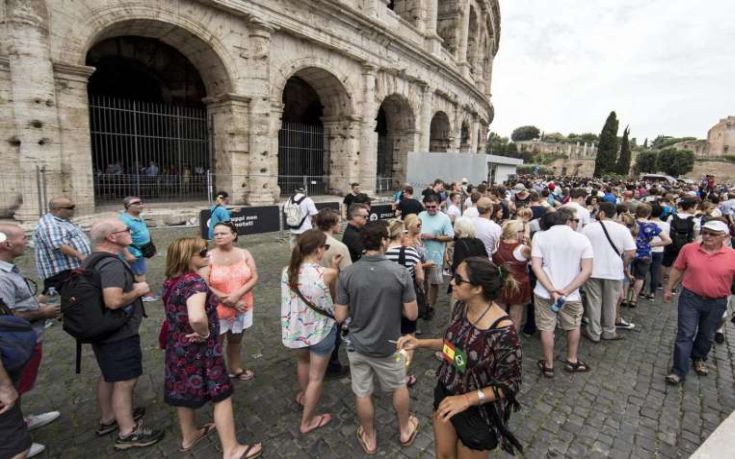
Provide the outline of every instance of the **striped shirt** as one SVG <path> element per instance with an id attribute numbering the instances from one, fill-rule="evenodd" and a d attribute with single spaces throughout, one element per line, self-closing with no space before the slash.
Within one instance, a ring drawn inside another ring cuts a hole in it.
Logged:
<path id="1" fill-rule="evenodd" d="M 415 267 L 421 260 L 420 256 L 417 250 L 411 247 L 405 247 L 405 260 L 403 266 L 407 268 L 412 277 L 415 277 Z M 400 255 L 400 251 L 401 247 L 392 247 L 385 252 L 385 256 L 390 260 L 394 262 L 399 263 Z"/>
<path id="2" fill-rule="evenodd" d="M 63 271 L 80 267 L 81 263 L 77 258 L 67 256 L 60 251 L 59 246 L 64 245 L 69 246 L 80 252 L 85 257 L 91 253 L 90 241 L 80 227 L 70 221 L 59 218 L 49 213 L 40 218 L 34 232 L 33 237 L 35 248 L 35 259 L 38 272 L 41 279 L 46 279 Z"/>

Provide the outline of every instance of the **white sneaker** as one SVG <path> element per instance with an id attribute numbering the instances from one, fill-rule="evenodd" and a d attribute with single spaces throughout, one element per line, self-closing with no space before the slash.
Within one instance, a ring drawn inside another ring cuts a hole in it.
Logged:
<path id="1" fill-rule="evenodd" d="M 27 458 L 31 458 L 36 456 L 43 452 L 47 448 L 43 445 L 38 443 L 32 443 L 28 453 Z"/>
<path id="2" fill-rule="evenodd" d="M 621 329 L 631 330 L 635 328 L 635 324 L 633 323 L 628 322 L 624 319 L 622 317 L 620 321 L 616 323 L 616 328 Z"/>
<path id="3" fill-rule="evenodd" d="M 49 412 L 37 415 L 29 415 L 25 417 L 25 421 L 29 432 L 37 429 L 47 425 L 59 418 L 61 412 L 55 411 Z"/>

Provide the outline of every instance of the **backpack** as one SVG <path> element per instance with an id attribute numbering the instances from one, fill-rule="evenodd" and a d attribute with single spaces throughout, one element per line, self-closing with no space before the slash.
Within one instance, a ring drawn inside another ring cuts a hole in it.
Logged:
<path id="1" fill-rule="evenodd" d="M 693 216 L 682 218 L 676 215 L 673 215 L 670 227 L 670 236 L 672 240 L 672 244 L 671 244 L 665 248 L 675 253 L 678 253 L 684 245 L 694 240 L 694 228 L 695 224 Z"/>
<path id="2" fill-rule="evenodd" d="M 61 311 L 63 318 L 63 330 L 76 339 L 77 343 L 77 357 L 76 372 L 80 373 L 81 357 L 81 344 L 99 342 L 121 328 L 127 323 L 131 316 L 121 309 L 117 310 L 112 310 L 105 307 L 99 272 L 94 268 L 103 260 L 109 258 L 118 259 L 132 276 L 133 274 L 128 265 L 113 254 L 101 252 L 97 252 L 90 255 L 85 263 L 88 268 L 79 268 L 72 270 L 68 278 L 63 284 L 61 290 Z"/>
<path id="3" fill-rule="evenodd" d="M 29 321 L 23 318 L 15 316 L 5 303 L 0 298 L 0 351 L 3 368 L 9 372 L 17 372 L 23 369 L 32 356 L 36 345 L 37 336 Z"/>
<path id="4" fill-rule="evenodd" d="M 290 197 L 284 206 L 283 211 L 286 221 L 286 225 L 291 229 L 299 229 L 304 222 L 307 216 L 303 214 L 300 204 L 306 199 L 307 195 L 302 195 L 301 199 L 295 200 L 296 195 Z"/>

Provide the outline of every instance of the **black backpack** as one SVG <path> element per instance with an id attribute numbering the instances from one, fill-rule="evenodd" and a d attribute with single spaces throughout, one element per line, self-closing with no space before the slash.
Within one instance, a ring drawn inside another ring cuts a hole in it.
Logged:
<path id="1" fill-rule="evenodd" d="M 81 344 L 99 342 L 121 328 L 127 323 L 131 316 L 121 309 L 113 310 L 105 307 L 99 272 L 95 268 L 103 259 L 114 258 L 125 265 L 126 270 L 133 274 L 128 265 L 113 254 L 102 252 L 95 252 L 89 256 L 85 264 L 88 268 L 78 268 L 72 271 L 67 279 L 63 284 L 61 290 L 61 312 L 63 316 L 63 330 L 76 339 L 77 343 L 77 361 L 76 372 L 80 373 L 81 355 Z"/>
<path id="2" fill-rule="evenodd" d="M 670 227 L 670 236 L 673 243 L 666 247 L 667 250 L 678 254 L 682 247 L 686 244 L 694 240 L 694 228 L 695 224 L 694 217 L 690 216 L 686 218 L 682 218 L 676 215 L 673 215 Z"/>

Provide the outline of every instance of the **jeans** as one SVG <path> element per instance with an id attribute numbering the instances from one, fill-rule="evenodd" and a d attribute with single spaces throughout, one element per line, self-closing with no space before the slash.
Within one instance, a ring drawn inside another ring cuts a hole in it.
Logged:
<path id="1" fill-rule="evenodd" d="M 649 290 L 650 294 L 655 295 L 658 287 L 660 272 L 661 267 L 663 258 L 663 252 L 652 252 L 652 262 L 650 268 L 650 277 Z"/>
<path id="2" fill-rule="evenodd" d="M 696 294 L 683 287 L 678 302 L 678 310 L 677 333 L 674 346 L 674 354 L 672 372 L 684 380 L 689 370 L 689 360 L 705 360 L 712 346 L 714 334 L 726 309 L 727 303 L 727 298 L 707 299 Z"/>

